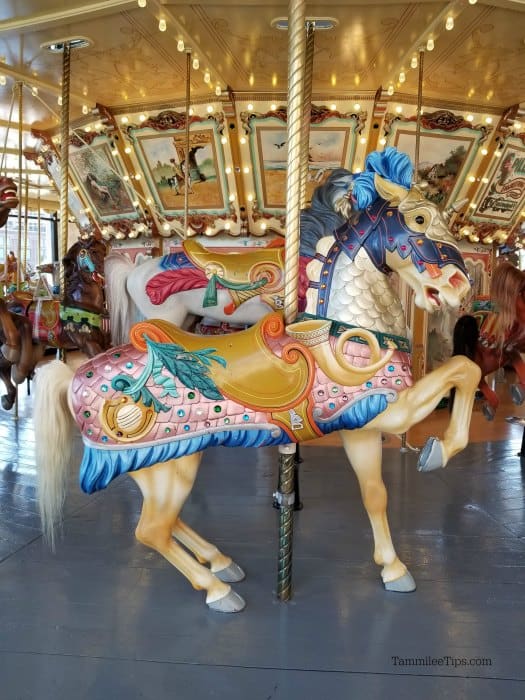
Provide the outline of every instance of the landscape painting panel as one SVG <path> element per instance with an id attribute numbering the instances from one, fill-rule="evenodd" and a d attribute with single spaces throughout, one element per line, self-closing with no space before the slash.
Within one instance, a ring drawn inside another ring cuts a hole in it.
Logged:
<path id="1" fill-rule="evenodd" d="M 78 149 L 70 149 L 70 163 L 77 181 L 91 205 L 95 215 L 99 220 L 107 222 L 122 218 L 137 218 L 138 214 L 132 202 L 130 194 L 126 188 L 107 144 L 104 143 Z"/>
<path id="2" fill-rule="evenodd" d="M 465 170 L 470 162 L 474 141 L 474 135 L 452 135 L 439 133 L 420 133 L 420 139 L 418 173 L 419 182 L 426 183 L 425 196 L 439 206 L 445 206 L 454 195 L 462 183 Z M 416 140 L 415 131 L 406 129 L 396 129 L 393 145 L 410 157 L 415 164 L 415 152 Z"/>
<path id="3" fill-rule="evenodd" d="M 184 173 L 186 157 L 186 136 L 184 132 L 172 131 L 164 134 L 141 134 L 137 139 L 139 146 L 138 156 L 148 176 L 150 186 L 161 211 L 165 214 L 183 213 L 185 204 L 185 180 Z M 225 198 L 224 185 L 219 177 L 215 144 L 215 132 L 211 129 L 198 129 L 190 132 L 188 164 L 189 163 L 188 207 L 192 210 L 206 211 L 221 213 L 225 211 Z"/>
<path id="4" fill-rule="evenodd" d="M 522 210 L 525 199 L 525 148 L 521 145 L 514 145 L 507 143 L 499 160 L 499 164 L 494 171 L 486 188 L 472 217 L 473 220 L 509 224 L 513 223 L 517 214 Z"/>

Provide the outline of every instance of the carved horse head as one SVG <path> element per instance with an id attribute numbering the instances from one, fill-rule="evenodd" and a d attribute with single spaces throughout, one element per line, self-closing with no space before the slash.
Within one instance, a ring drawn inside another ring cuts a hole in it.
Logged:
<path id="1" fill-rule="evenodd" d="M 94 238 L 81 239 L 70 248 L 63 259 L 65 284 L 64 297 L 64 305 L 87 309 L 96 313 L 101 313 L 104 307 L 104 293 L 103 289 L 104 281 L 104 262 L 106 247 L 103 242 Z"/>

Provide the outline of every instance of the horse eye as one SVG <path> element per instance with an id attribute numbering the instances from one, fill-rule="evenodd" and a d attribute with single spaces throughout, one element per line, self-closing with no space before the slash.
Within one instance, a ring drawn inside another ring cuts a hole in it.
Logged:
<path id="1" fill-rule="evenodd" d="M 418 224 L 422 224 L 426 221 L 425 220 L 424 216 L 420 215 L 419 215 L 415 217 L 415 222 Z"/>

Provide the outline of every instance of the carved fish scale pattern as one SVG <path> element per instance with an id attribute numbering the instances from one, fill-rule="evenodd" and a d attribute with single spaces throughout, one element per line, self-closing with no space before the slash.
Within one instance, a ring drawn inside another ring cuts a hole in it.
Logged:
<path id="1" fill-rule="evenodd" d="M 113 389 L 111 383 L 115 376 L 123 373 L 136 379 L 143 372 L 148 356 L 131 345 L 125 345 L 106 352 L 86 362 L 77 370 L 72 385 L 72 404 L 75 416 L 85 442 L 103 447 L 119 446 L 125 448 L 188 438 L 212 432 L 224 431 L 269 429 L 274 437 L 278 437 L 282 430 L 271 422 L 271 415 L 264 410 L 254 410 L 229 399 L 211 400 L 205 397 L 196 389 L 190 389 L 175 378 L 178 397 L 161 397 L 162 387 L 155 385 L 151 378 L 146 383 L 147 388 L 162 402 L 169 405 L 169 411 L 160 411 L 156 416 L 154 424 L 147 434 L 135 442 L 125 445 L 106 433 L 100 419 L 104 404 L 109 400 L 121 397 L 122 393 Z M 412 385 L 408 353 L 397 352 L 376 376 L 358 386 L 342 386 L 329 379 L 320 368 L 316 367 L 310 398 L 313 414 L 322 432 L 327 433 L 337 427 L 329 425 L 356 401 L 371 393 L 401 391 Z M 369 364 L 369 350 L 367 345 L 355 342 L 347 342 L 345 346 L 345 358 L 357 367 Z"/>

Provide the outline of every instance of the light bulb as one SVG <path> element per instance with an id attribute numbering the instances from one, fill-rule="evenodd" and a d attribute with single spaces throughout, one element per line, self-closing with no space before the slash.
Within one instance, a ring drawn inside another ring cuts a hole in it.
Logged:
<path id="1" fill-rule="evenodd" d="M 166 31 L 167 27 L 166 20 L 162 18 L 159 21 L 158 29 L 162 32 Z"/>
<path id="2" fill-rule="evenodd" d="M 204 81 L 205 83 L 209 83 L 211 79 L 211 76 L 209 71 L 207 69 L 204 74 Z"/>
<path id="3" fill-rule="evenodd" d="M 142 8 L 146 7 L 147 5 L 147 0 L 138 0 L 138 6 Z"/>
<path id="4" fill-rule="evenodd" d="M 358 103 L 355 103 L 353 107 L 356 112 L 360 111 L 361 107 L 362 106 Z"/>
<path id="5" fill-rule="evenodd" d="M 469 2 L 469 4 L 473 5 L 477 3 L 477 0 L 468 0 Z"/>
<path id="6" fill-rule="evenodd" d="M 217 85 L 215 89 L 215 94 L 218 96 L 220 96 L 222 92 L 221 86 L 219 85 Z"/>
<path id="7" fill-rule="evenodd" d="M 434 48 L 435 44 L 433 39 L 431 38 L 430 37 L 427 41 L 426 47 L 428 51 L 432 51 Z"/>
<path id="8" fill-rule="evenodd" d="M 391 84 L 390 84 L 387 90 L 387 94 L 391 96 L 394 92 L 394 86 Z"/>
<path id="9" fill-rule="evenodd" d="M 446 30 L 452 30 L 454 27 L 454 19 L 452 16 L 448 16 L 446 20 L 445 25 Z"/>
<path id="10" fill-rule="evenodd" d="M 400 83 L 404 83 L 406 79 L 406 76 L 404 72 L 402 70 L 399 75 L 399 81 Z"/>
<path id="11" fill-rule="evenodd" d="M 198 57 L 195 57 L 194 56 L 192 66 L 193 64 L 193 69 L 198 70 L 200 65 Z"/>
<path id="12" fill-rule="evenodd" d="M 6 85 L 7 79 L 5 75 L 0 75 L 0 85 L 2 86 Z"/>
<path id="13" fill-rule="evenodd" d="M 89 109 L 87 105 L 83 105 L 82 108 L 82 112 L 85 116 L 86 115 L 89 113 Z"/>
<path id="14" fill-rule="evenodd" d="M 34 86 L 31 91 L 34 96 L 37 96 L 38 94 L 38 88 L 35 86 Z"/>
<path id="15" fill-rule="evenodd" d="M 184 42 L 183 39 L 179 39 L 177 43 L 177 49 L 179 52 L 183 52 L 185 48 Z"/>
<path id="16" fill-rule="evenodd" d="M 62 96 L 58 96 L 57 101 L 59 106 L 62 106 Z"/>
<path id="17" fill-rule="evenodd" d="M 413 56 L 411 60 L 410 66 L 414 69 L 417 68 L 418 64 L 418 60 L 417 56 Z"/>

